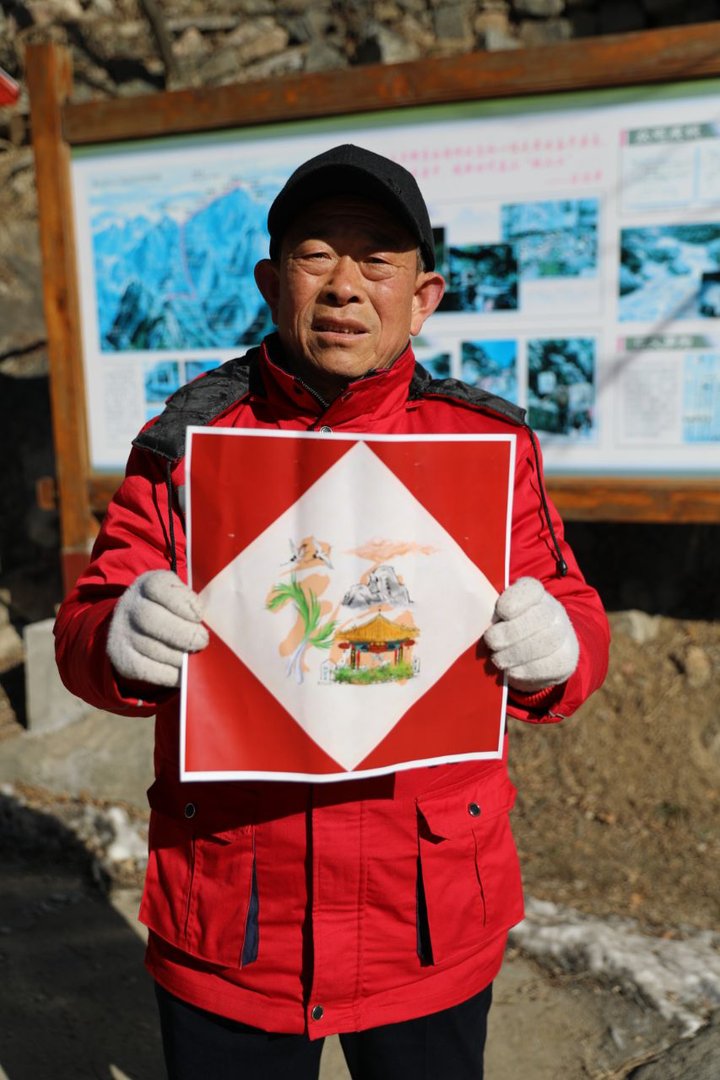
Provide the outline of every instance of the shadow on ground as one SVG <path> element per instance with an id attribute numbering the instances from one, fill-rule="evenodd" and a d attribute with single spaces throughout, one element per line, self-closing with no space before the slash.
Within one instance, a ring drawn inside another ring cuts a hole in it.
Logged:
<path id="1" fill-rule="evenodd" d="M 713 586 L 717 576 L 717 554 L 720 543 L 720 526 L 713 524 L 690 524 L 594 522 L 566 522 L 565 534 L 588 581 L 598 590 L 608 611 L 635 609 L 678 619 L 716 620 L 720 618 L 720 593 Z"/>
<path id="2" fill-rule="evenodd" d="M 124 1075 L 141 1080 L 160 1080 L 164 1075 L 152 985 L 143 968 L 143 943 L 111 905 L 93 869 L 92 858 L 71 832 L 54 818 L 22 806 L 10 796 L 0 795 L 0 860 L 3 886 L 0 892 L 0 1065 L 10 1080 L 112 1080 Z"/>

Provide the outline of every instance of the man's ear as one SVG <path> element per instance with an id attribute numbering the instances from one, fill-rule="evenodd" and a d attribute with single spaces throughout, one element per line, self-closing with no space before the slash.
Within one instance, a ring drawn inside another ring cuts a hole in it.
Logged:
<path id="1" fill-rule="evenodd" d="M 279 267 L 269 259 L 264 259 L 256 264 L 254 271 L 255 280 L 258 288 L 269 307 L 271 311 L 273 322 L 277 322 L 279 291 Z"/>
<path id="2" fill-rule="evenodd" d="M 443 296 L 445 289 L 445 280 L 439 273 L 426 271 L 419 274 L 416 281 L 415 293 L 413 299 L 410 332 L 413 337 L 419 333 L 425 321 L 437 308 Z"/>

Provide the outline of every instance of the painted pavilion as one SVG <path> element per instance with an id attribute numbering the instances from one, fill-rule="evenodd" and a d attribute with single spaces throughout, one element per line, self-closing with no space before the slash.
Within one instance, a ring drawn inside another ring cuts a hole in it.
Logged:
<path id="1" fill-rule="evenodd" d="M 389 620 L 379 612 L 373 619 L 365 623 L 336 633 L 332 642 L 343 652 L 350 650 L 348 665 L 351 669 L 358 669 L 370 660 L 376 662 L 386 654 L 393 654 L 384 661 L 396 665 L 405 661 L 412 662 L 411 650 L 420 631 L 413 625 L 406 625 Z"/>

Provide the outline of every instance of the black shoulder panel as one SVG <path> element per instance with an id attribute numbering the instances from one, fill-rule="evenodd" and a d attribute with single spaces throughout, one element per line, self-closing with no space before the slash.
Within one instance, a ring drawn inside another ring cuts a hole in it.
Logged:
<path id="1" fill-rule="evenodd" d="M 254 382 L 260 378 L 257 368 L 258 349 L 252 349 L 245 356 L 232 359 L 198 379 L 182 387 L 168 399 L 165 408 L 154 424 L 139 434 L 133 442 L 134 446 L 148 450 L 172 461 L 178 460 L 185 454 L 186 427 L 205 425 L 246 394 Z"/>
<path id="2" fill-rule="evenodd" d="M 515 424 L 525 425 L 525 410 L 500 397 L 456 379 L 435 379 L 417 362 L 410 386 L 409 395 L 410 400 L 430 396 L 443 398 L 472 407 L 498 414 Z"/>

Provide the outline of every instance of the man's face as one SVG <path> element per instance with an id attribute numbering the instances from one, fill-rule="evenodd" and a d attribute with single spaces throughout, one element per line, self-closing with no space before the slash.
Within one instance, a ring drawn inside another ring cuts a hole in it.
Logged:
<path id="1" fill-rule="evenodd" d="M 411 335 L 417 334 L 442 297 L 444 283 L 440 274 L 418 271 L 417 245 L 412 235 L 379 204 L 361 198 L 339 196 L 313 203 L 302 211 L 283 237 L 279 265 L 263 260 L 256 268 L 256 280 L 270 307 L 284 347 L 318 391 L 333 394 L 366 372 L 388 367 L 404 349 Z"/>

